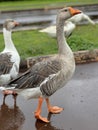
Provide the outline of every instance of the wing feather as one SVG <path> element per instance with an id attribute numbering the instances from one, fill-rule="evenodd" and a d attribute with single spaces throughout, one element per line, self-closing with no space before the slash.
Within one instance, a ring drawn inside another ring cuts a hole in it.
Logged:
<path id="1" fill-rule="evenodd" d="M 8 74 L 10 71 L 13 65 L 13 62 L 11 62 L 10 58 L 11 60 L 11 55 L 8 53 L 6 53 L 2 54 L 4 53 L 0 54 L 0 75 L 4 74 Z"/>
<path id="2" fill-rule="evenodd" d="M 40 85 L 45 79 L 51 75 L 56 73 L 60 70 L 61 66 L 61 62 L 58 60 L 50 60 L 48 61 L 40 62 L 31 67 L 29 70 L 14 80 L 9 83 L 9 87 L 11 84 L 16 84 L 16 88 L 20 89 L 33 88 L 40 86 Z"/>

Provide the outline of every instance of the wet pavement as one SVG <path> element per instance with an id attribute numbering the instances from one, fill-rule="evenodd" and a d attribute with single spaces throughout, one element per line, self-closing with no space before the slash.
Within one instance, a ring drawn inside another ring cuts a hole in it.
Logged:
<path id="1" fill-rule="evenodd" d="M 57 105 L 64 108 L 63 112 L 59 114 L 48 114 L 47 111 L 45 102 L 43 105 L 42 111 L 43 109 L 42 115 L 47 117 L 50 121 L 50 123 L 44 123 L 39 121 L 34 118 L 34 114 L 33 114 L 37 106 L 37 101 L 36 99 L 26 100 L 19 96 L 17 97 L 17 101 L 16 105 L 14 105 L 14 101 L 11 95 L 6 98 L 6 104 L 2 104 L 2 99 L 3 97 L 1 93 L 0 94 L 0 130 L 98 130 L 98 62 L 95 63 L 86 64 L 78 65 L 76 67 L 76 71 L 73 77 L 65 87 L 55 93 L 50 99 L 52 104 Z"/>

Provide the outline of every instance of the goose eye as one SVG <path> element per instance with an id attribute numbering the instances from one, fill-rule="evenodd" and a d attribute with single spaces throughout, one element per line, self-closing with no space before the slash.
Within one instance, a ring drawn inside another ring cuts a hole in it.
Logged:
<path id="1" fill-rule="evenodd" d="M 67 12 L 67 9 L 63 10 L 66 12 Z"/>

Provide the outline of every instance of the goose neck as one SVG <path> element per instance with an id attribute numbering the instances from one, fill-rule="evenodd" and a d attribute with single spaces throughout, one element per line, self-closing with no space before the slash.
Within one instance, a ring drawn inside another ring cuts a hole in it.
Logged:
<path id="1" fill-rule="evenodd" d="M 12 49 L 10 50 L 16 50 L 11 37 L 11 31 L 5 30 L 7 29 L 3 28 L 3 33 L 5 46 L 5 49 L 10 49 L 8 50 Z"/>
<path id="2" fill-rule="evenodd" d="M 68 56 L 66 57 L 71 56 L 69 57 L 73 56 L 73 54 L 68 44 L 67 45 L 66 37 L 64 35 L 64 26 L 65 20 L 59 20 L 59 18 L 57 18 L 57 24 L 56 28 L 57 34 L 57 39 L 58 47 L 59 55 L 63 55 L 61 54 Z"/>

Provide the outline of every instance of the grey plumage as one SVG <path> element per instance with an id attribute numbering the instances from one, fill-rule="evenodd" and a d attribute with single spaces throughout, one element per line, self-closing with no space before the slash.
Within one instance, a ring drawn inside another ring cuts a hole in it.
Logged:
<path id="1" fill-rule="evenodd" d="M 40 88 L 43 94 L 48 96 L 49 94 L 50 96 L 53 92 L 51 90 L 50 94 L 47 93 L 46 91 L 47 91 L 44 86 L 44 83 L 43 85 L 39 85 L 50 75 L 50 78 L 52 74 L 56 74 L 61 68 L 61 62 L 58 60 L 48 60 L 50 61 L 40 62 L 36 64 L 26 72 L 18 78 L 14 80 L 11 82 L 10 82 L 9 86 L 11 86 L 11 84 L 16 84 L 16 87 L 14 88 L 18 89 L 16 88 L 20 89 L 33 88 L 41 86 L 40 87 Z M 51 82 L 49 78 L 49 82 L 47 81 L 46 85 L 50 87 L 52 86 L 51 84 L 52 80 Z M 46 92 L 47 94 L 44 93 Z M 48 89 L 49 91 L 49 88 Z"/>
<path id="2" fill-rule="evenodd" d="M 26 72 L 16 79 L 9 83 L 10 88 L 9 89 L 14 86 L 15 88 L 14 90 L 19 94 L 23 96 L 28 99 L 33 98 L 39 98 L 39 102 L 38 107 L 34 114 L 36 118 L 41 120 L 45 122 L 49 122 L 47 119 L 41 116 L 41 109 L 42 103 L 45 97 L 46 100 L 48 111 L 52 113 L 59 113 L 64 109 L 56 106 L 52 107 L 49 101 L 49 96 L 50 96 L 59 89 L 65 86 L 68 81 L 72 76 L 74 72 L 75 68 L 75 62 L 74 58 L 73 53 L 68 45 L 64 36 L 64 26 L 65 20 L 66 20 L 71 17 L 71 16 L 81 12 L 80 10 L 77 10 L 70 7 L 68 7 L 60 10 L 57 16 L 57 36 L 58 50 L 59 50 L 57 55 L 54 56 L 49 58 L 46 58 L 46 60 L 41 60 L 43 61 L 36 63 L 36 61 L 34 66 L 33 66 Z"/>
<path id="3" fill-rule="evenodd" d="M 5 54 L 0 54 L 0 75 L 4 74 L 8 74 L 10 71 L 13 65 L 13 62 L 10 61 L 11 57 L 10 53 L 3 53 Z"/>
<path id="4" fill-rule="evenodd" d="M 3 25 L 3 28 L 6 28 L 6 30 L 11 31 L 11 29 L 15 27 L 15 25 L 13 25 L 14 20 L 12 19 L 6 19 L 6 20 Z M 9 25 L 9 23 L 10 23 L 10 24 Z"/>
<path id="5" fill-rule="evenodd" d="M 26 90 L 28 90 L 28 88 L 31 92 L 31 94 L 30 98 L 34 97 L 33 94 L 36 95 L 38 95 L 38 97 L 42 96 L 44 97 L 48 97 L 50 96 L 56 91 L 64 86 L 72 76 L 74 72 L 75 68 L 75 62 L 72 50 L 71 50 L 66 41 L 65 37 L 63 33 L 64 25 L 66 19 L 71 17 L 70 11 L 68 11 L 72 8 L 66 8 L 60 10 L 57 16 L 57 36 L 58 50 L 59 50 L 58 54 L 45 59 L 46 60 L 39 61 L 37 64 L 35 60 L 35 63 L 30 69 L 14 80 L 9 83 L 8 86 L 10 87 L 14 85 L 15 85 L 15 89 L 14 89 L 17 93 L 22 94 L 23 91 L 23 94 L 25 90 L 25 97 L 26 96 L 28 95 L 28 91 L 26 94 Z M 35 91 L 35 87 L 38 92 L 37 94 L 35 93 L 33 93 L 33 88 Z M 66 14 L 68 15 L 65 15 Z"/>

